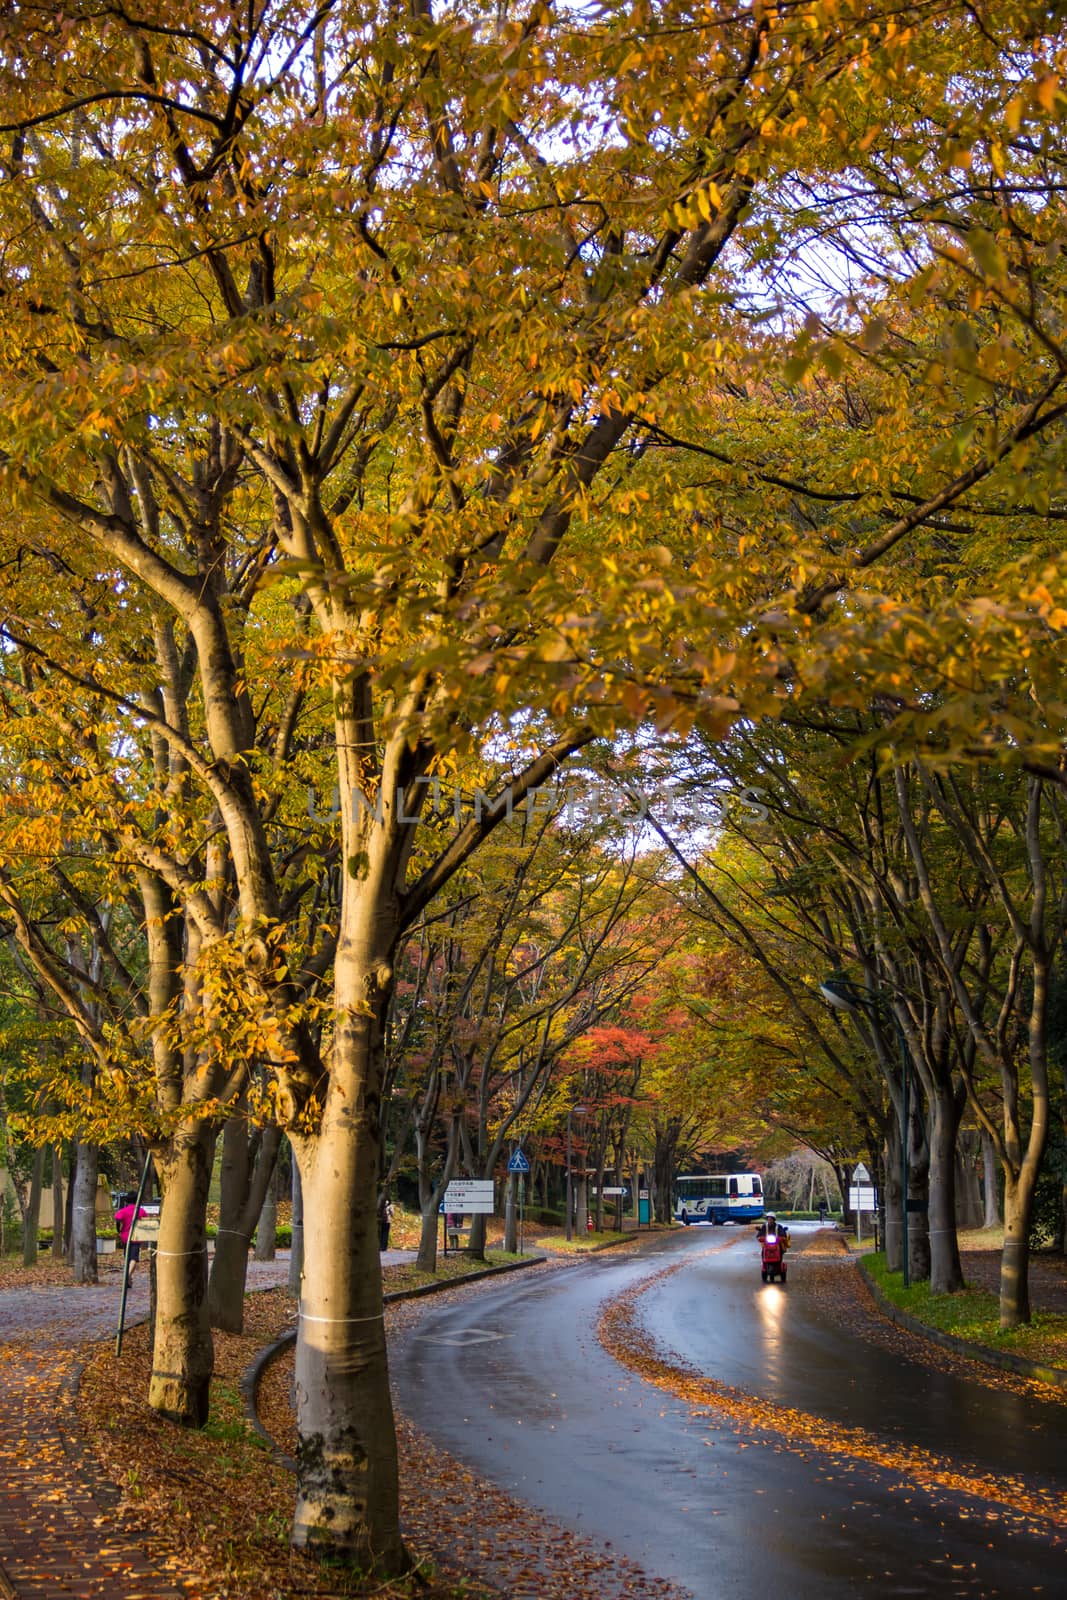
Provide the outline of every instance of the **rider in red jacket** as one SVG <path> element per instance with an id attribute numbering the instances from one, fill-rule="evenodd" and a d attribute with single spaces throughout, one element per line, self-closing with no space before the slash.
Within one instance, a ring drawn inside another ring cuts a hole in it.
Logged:
<path id="1" fill-rule="evenodd" d="M 783 1251 L 789 1248 L 790 1239 L 788 1227 L 783 1223 L 778 1225 L 775 1213 L 767 1212 L 757 1231 L 757 1237 L 762 1242 L 768 1232 L 777 1234 L 781 1240 Z"/>
<path id="2" fill-rule="evenodd" d="M 788 1229 L 784 1226 L 778 1226 L 775 1213 L 767 1213 L 756 1233 L 761 1245 L 761 1256 L 763 1269 L 773 1266 L 779 1267 L 784 1282 L 785 1274 L 785 1255 L 790 1243 Z"/>

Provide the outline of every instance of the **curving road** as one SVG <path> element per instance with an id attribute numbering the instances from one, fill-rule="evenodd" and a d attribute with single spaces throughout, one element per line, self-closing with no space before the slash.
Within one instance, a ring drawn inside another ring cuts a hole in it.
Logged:
<path id="1" fill-rule="evenodd" d="M 749 1231 L 697 1228 L 651 1237 L 638 1253 L 605 1252 L 577 1265 L 510 1276 L 464 1300 L 433 1307 L 390 1353 L 400 1405 L 425 1434 L 513 1495 L 704 1600 L 780 1594 L 799 1600 L 860 1595 L 1003 1597 L 1065 1593 L 1067 1508 L 1066 1407 L 986 1379 L 929 1365 L 911 1340 L 871 1340 L 845 1322 L 819 1298 L 835 1298 L 835 1276 L 850 1269 L 815 1258 L 812 1233 L 795 1232 L 789 1285 L 762 1286 Z M 680 1375 L 672 1393 L 608 1355 L 597 1338 L 597 1323 L 609 1303 L 636 1290 L 639 1321 L 661 1357 L 682 1357 L 691 1369 L 800 1416 L 781 1432 L 754 1427 L 743 1406 L 726 1415 Z M 826 1437 L 815 1445 L 803 1430 L 813 1417 Z M 1058 1529 L 1042 1517 L 1042 1501 L 1058 1507 Z"/>

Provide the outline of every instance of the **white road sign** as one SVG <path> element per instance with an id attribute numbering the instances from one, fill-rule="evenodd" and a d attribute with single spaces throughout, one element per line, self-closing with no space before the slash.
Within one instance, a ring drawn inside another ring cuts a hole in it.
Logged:
<path id="1" fill-rule="evenodd" d="M 854 1212 L 873 1212 L 877 1210 L 876 1191 L 873 1186 L 863 1185 L 854 1185 L 849 1187 L 849 1209 Z"/>
<path id="2" fill-rule="evenodd" d="M 858 1185 L 869 1185 L 871 1181 L 870 1173 L 865 1164 L 860 1162 L 855 1168 L 852 1174 L 852 1183 Z"/>
<path id="3" fill-rule="evenodd" d="M 454 1214 L 492 1214 L 494 1210 L 494 1180 L 478 1180 L 464 1179 L 451 1181 L 446 1188 L 443 1204 L 444 1212 Z"/>

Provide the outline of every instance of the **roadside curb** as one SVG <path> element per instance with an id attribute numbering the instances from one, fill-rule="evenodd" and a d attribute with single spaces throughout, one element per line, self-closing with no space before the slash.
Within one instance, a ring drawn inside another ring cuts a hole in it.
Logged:
<path id="1" fill-rule="evenodd" d="M 875 1281 L 862 1258 L 852 1256 L 879 1310 L 891 1321 L 951 1352 L 1045 1384 L 1067 1390 L 1067 1370 L 1044 1365 L 1014 1354 L 995 1350 L 987 1346 L 975 1344 L 932 1327 L 889 1301 Z"/>
<path id="2" fill-rule="evenodd" d="M 273 1462 L 294 1474 L 297 1469 L 297 1461 L 286 1452 L 282 1451 L 260 1421 L 256 1407 L 257 1392 L 264 1373 L 296 1340 L 297 1330 L 295 1326 L 262 1349 L 242 1375 L 239 1386 L 245 1418 L 248 1424 L 266 1446 Z M 383 1293 L 383 1304 L 391 1304 L 439 1293 L 474 1282 L 540 1265 L 551 1258 L 537 1254 L 522 1260 L 489 1267 L 459 1278 Z"/>

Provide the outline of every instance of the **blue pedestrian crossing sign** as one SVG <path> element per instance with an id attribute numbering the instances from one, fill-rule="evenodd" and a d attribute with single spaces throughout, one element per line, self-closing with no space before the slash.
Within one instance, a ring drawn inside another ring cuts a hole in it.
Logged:
<path id="1" fill-rule="evenodd" d="M 530 1170 L 530 1163 L 521 1149 L 516 1149 L 511 1156 L 506 1170 L 510 1173 L 528 1174 Z"/>

